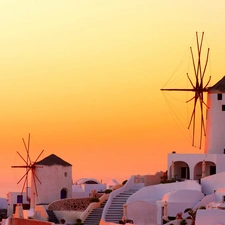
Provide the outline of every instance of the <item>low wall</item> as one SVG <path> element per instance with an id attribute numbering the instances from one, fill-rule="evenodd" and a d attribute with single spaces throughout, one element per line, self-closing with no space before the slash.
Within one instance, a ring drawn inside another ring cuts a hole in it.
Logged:
<path id="1" fill-rule="evenodd" d="M 54 223 L 42 221 L 30 219 L 14 218 L 9 218 L 8 224 L 11 225 L 53 225 Z"/>
<path id="2" fill-rule="evenodd" d="M 65 199 L 54 202 L 49 205 L 48 210 L 59 211 L 74 211 L 72 210 L 79 211 L 83 211 L 87 208 L 90 203 L 90 198 L 79 198 L 77 199 Z"/>

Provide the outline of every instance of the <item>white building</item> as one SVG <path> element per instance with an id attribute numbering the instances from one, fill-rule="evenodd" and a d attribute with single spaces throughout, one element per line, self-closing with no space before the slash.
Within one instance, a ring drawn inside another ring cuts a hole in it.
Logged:
<path id="1" fill-rule="evenodd" d="M 49 204 L 49 203 L 60 199 L 67 198 L 71 198 L 72 196 L 72 165 L 53 154 L 52 154 L 40 161 L 35 163 L 35 173 L 40 182 L 36 179 L 36 188 L 37 192 L 35 202 L 37 204 Z M 35 188 L 32 189 L 35 191 Z M 31 193 L 32 195 L 32 190 Z"/>
<path id="2" fill-rule="evenodd" d="M 97 180 L 93 178 L 82 178 L 76 181 L 75 181 L 72 187 L 72 197 L 74 198 L 78 198 L 89 197 L 91 192 L 93 191 L 100 192 L 104 192 L 106 189 L 106 184 L 103 184 L 101 183 Z"/>
<path id="3" fill-rule="evenodd" d="M 223 213 L 225 208 L 225 152 L 225 76 L 220 81 L 213 86 L 207 89 L 208 93 L 208 104 L 206 123 L 206 140 L 204 154 L 178 154 L 175 152 L 168 154 L 168 179 L 174 179 L 178 182 L 167 184 L 162 184 L 149 186 L 141 189 L 133 195 L 127 201 L 127 217 L 133 220 L 135 224 L 144 225 L 149 224 L 162 225 L 163 221 L 164 206 L 168 207 L 166 210 L 167 215 L 164 218 L 173 217 L 175 218 L 177 213 L 182 212 L 187 208 L 191 208 L 196 209 L 202 206 L 206 206 L 206 210 L 198 210 L 195 223 L 197 225 L 203 225 L 221 224 L 225 225 L 225 214 Z M 169 224 L 179 224 L 177 221 L 168 223 Z M 189 214 L 185 213 L 182 218 L 186 218 Z"/>

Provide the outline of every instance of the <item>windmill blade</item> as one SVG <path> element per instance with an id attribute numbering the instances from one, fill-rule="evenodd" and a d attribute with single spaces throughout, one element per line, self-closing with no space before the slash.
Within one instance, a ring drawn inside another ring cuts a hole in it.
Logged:
<path id="1" fill-rule="evenodd" d="M 204 88 L 205 90 L 210 82 L 211 78 L 211 76 L 210 76 L 208 81 L 206 85 L 205 84 Z"/>
<path id="2" fill-rule="evenodd" d="M 22 195 L 26 182 L 27 184 L 28 178 L 28 174 L 27 174 L 22 188 L 21 195 Z"/>
<path id="3" fill-rule="evenodd" d="M 30 132 L 28 135 L 28 145 L 27 150 L 28 148 L 28 152 L 29 154 L 30 141 Z"/>
<path id="4" fill-rule="evenodd" d="M 28 167 L 29 165 L 19 152 L 17 151 L 18 154 L 26 164 Z"/>
<path id="5" fill-rule="evenodd" d="M 190 102 L 191 101 L 197 97 L 193 96 L 192 98 L 186 101 L 186 103 Z"/>
<path id="6" fill-rule="evenodd" d="M 198 32 L 196 32 L 196 36 L 198 48 L 198 51 L 201 53 L 203 41 L 204 36 L 204 32 L 202 32 L 201 42 L 199 46 L 198 39 Z"/>
<path id="7" fill-rule="evenodd" d="M 204 135 L 205 137 L 206 135 L 206 131 L 204 119 L 203 110 L 203 104 L 207 107 L 208 107 L 204 101 L 203 98 L 203 94 L 202 94 L 200 106 L 201 110 L 201 125 L 203 129 Z"/>
<path id="8" fill-rule="evenodd" d="M 11 166 L 11 168 L 29 168 L 29 166 Z"/>
<path id="9" fill-rule="evenodd" d="M 201 149 L 202 139 L 202 135 L 203 129 L 205 133 L 205 129 L 203 119 L 202 103 L 201 101 L 200 103 L 201 115 L 201 119 L 200 132 L 200 143 L 199 144 Z"/>
<path id="10" fill-rule="evenodd" d="M 22 138 L 23 143 L 27 153 L 27 165 L 28 163 L 28 159 L 30 164 L 31 162 L 31 160 L 29 154 L 30 138 L 30 133 L 28 136 L 28 147 L 26 144 L 24 138 Z"/>
<path id="11" fill-rule="evenodd" d="M 28 174 L 31 168 L 30 167 L 27 171 L 17 183 L 18 184 L 22 181 L 24 177 Z"/>
<path id="12" fill-rule="evenodd" d="M 198 40 L 198 33 L 196 32 L 197 45 L 198 55 L 198 67 L 197 72 L 198 70 L 197 75 L 198 79 L 200 79 L 200 87 L 202 84 L 202 78 L 201 63 L 201 53 L 203 40 L 204 34 L 203 32 L 202 35 L 200 46 Z"/>
<path id="13" fill-rule="evenodd" d="M 192 133 L 193 137 L 192 142 L 192 146 L 194 146 L 195 138 L 194 139 L 195 135 L 195 120 L 196 106 L 198 98 L 196 93 L 195 95 L 194 108 L 193 109 L 190 121 L 188 126 L 188 130 L 190 127 L 192 123 L 193 125 Z"/>
<path id="14" fill-rule="evenodd" d="M 194 72 L 196 79 L 197 80 L 198 80 L 197 77 L 197 73 L 195 63 L 194 57 L 192 49 L 192 47 L 190 47 L 191 54 L 192 58 L 193 68 L 194 68 Z"/>
<path id="15" fill-rule="evenodd" d="M 209 50 L 211 49 L 208 48 L 206 60 L 203 72 L 202 77 L 203 80 L 205 74 L 208 62 L 209 54 Z"/>
<path id="16" fill-rule="evenodd" d="M 41 184 L 42 184 L 40 180 L 37 176 L 33 168 L 32 171 L 32 172 L 34 176 L 39 182 Z"/>
<path id="17" fill-rule="evenodd" d="M 38 157 L 36 159 L 34 163 L 38 162 L 37 161 L 40 157 L 44 151 L 45 150 L 42 150 Z"/>
<path id="18" fill-rule="evenodd" d="M 195 87 L 192 82 L 187 72 L 187 76 L 189 80 L 189 81 L 191 84 L 193 88 L 194 90 L 195 88 Z"/>

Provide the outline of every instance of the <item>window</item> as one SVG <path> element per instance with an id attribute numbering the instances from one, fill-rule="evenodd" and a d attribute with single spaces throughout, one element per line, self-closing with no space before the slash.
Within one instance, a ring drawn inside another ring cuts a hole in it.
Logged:
<path id="1" fill-rule="evenodd" d="M 220 92 L 217 96 L 217 100 L 222 100 L 222 94 Z"/>
<path id="2" fill-rule="evenodd" d="M 225 105 L 222 105 L 222 111 L 225 111 Z"/>
<path id="3" fill-rule="evenodd" d="M 181 167 L 181 178 L 184 179 L 189 179 L 189 168 L 187 167 Z"/>
<path id="4" fill-rule="evenodd" d="M 67 177 L 67 172 L 66 173 L 65 171 L 64 176 Z"/>
<path id="5" fill-rule="evenodd" d="M 210 175 L 216 174 L 216 166 L 210 166 Z"/>

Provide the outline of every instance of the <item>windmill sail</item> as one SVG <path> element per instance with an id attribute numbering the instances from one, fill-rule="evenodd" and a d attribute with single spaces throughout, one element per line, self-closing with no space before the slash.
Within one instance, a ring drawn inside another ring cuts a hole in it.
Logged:
<path id="1" fill-rule="evenodd" d="M 204 32 L 202 33 L 200 41 L 199 40 L 199 36 L 197 32 L 196 32 L 197 54 L 197 60 L 195 60 L 192 48 L 191 46 L 190 49 L 192 61 L 194 73 L 194 83 L 190 78 L 188 73 L 187 72 L 187 77 L 192 88 L 162 88 L 161 91 L 176 91 L 193 92 L 194 96 L 186 102 L 193 102 L 193 108 L 189 122 L 188 127 L 188 129 L 190 129 L 192 125 L 192 146 L 196 145 L 195 144 L 196 119 L 197 109 L 199 103 L 200 117 L 200 134 L 199 147 L 201 150 L 202 142 L 202 136 L 206 135 L 205 121 L 204 114 L 204 107 L 208 107 L 204 100 L 204 92 L 208 92 L 207 88 L 211 78 L 209 76 L 209 79 L 205 85 L 204 82 L 204 77 L 205 75 L 208 62 L 209 55 L 209 51 L 210 49 L 208 48 L 206 57 L 204 65 L 202 67 L 201 55 L 202 57 L 202 48 L 204 36 Z"/>

